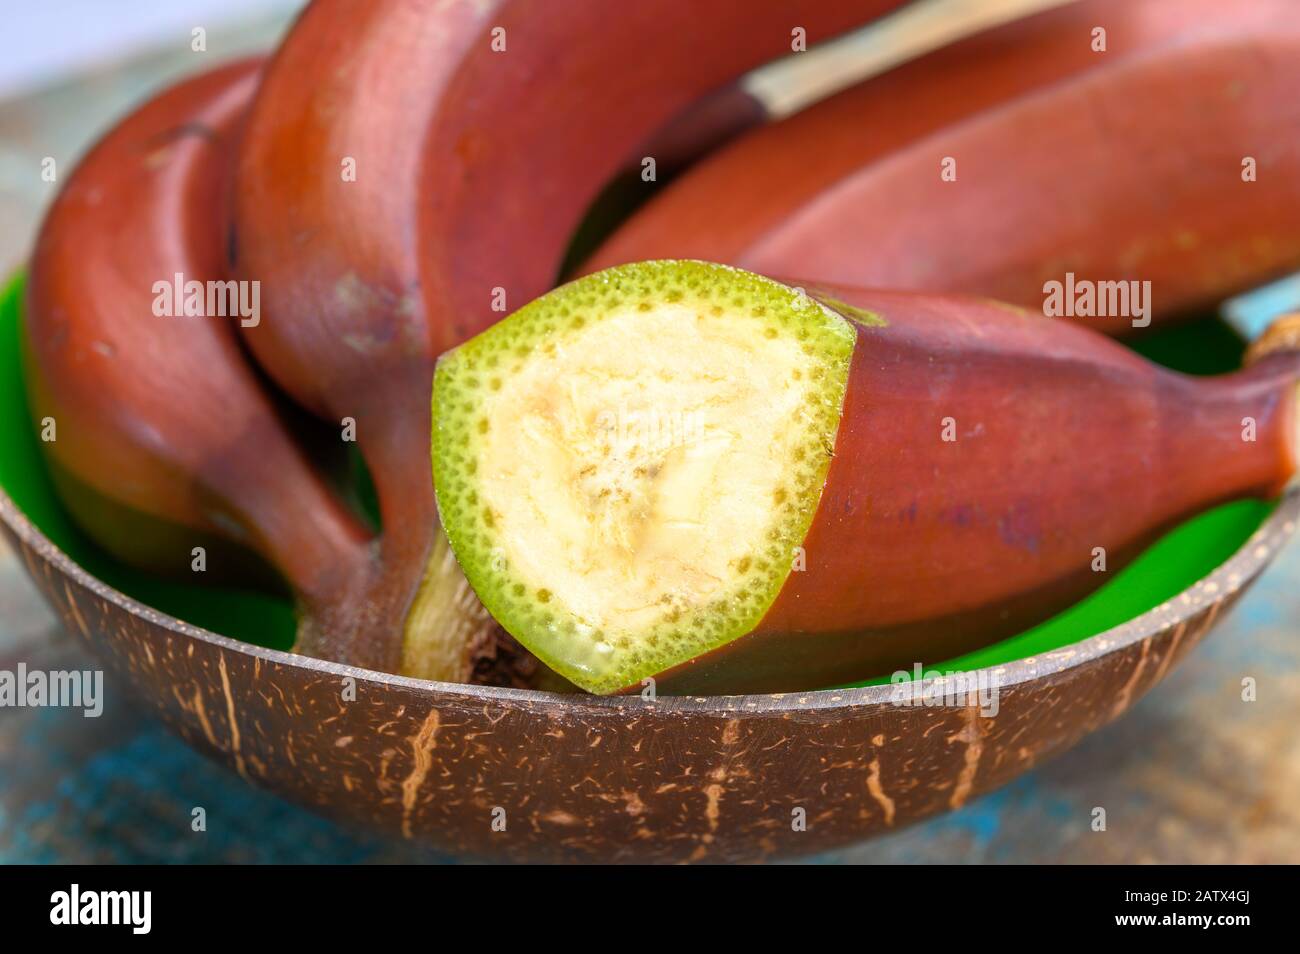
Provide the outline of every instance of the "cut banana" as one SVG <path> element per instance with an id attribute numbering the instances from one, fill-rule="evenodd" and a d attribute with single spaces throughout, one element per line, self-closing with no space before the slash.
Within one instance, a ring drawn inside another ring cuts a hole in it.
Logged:
<path id="1" fill-rule="evenodd" d="M 502 624 L 556 670 L 591 691 L 614 691 L 635 681 L 636 672 L 658 672 L 750 631 L 776 596 L 816 508 L 838 422 L 853 340 L 848 322 L 795 291 L 746 273 L 699 263 L 646 263 L 606 271 L 550 293 L 443 359 L 435 383 L 434 463 L 439 503 L 454 549 L 480 597 Z"/>

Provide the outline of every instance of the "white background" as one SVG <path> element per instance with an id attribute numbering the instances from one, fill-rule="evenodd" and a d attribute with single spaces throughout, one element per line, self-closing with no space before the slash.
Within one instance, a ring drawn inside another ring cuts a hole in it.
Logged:
<path id="1" fill-rule="evenodd" d="M 127 59 L 150 48 L 176 42 L 188 43 L 191 30 L 198 25 L 208 29 L 265 15 L 281 14 L 302 5 L 303 0 L 4 0 L 0 5 L 0 99 L 12 97 L 75 73 Z"/>

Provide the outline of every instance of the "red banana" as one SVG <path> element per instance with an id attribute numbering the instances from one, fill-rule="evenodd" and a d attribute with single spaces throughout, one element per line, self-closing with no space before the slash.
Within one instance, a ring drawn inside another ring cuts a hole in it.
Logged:
<path id="1" fill-rule="evenodd" d="M 434 357 L 551 285 L 571 232 L 598 189 L 638 147 L 684 109 L 767 59 L 789 52 L 796 27 L 814 42 L 900 5 L 900 0 L 836 0 L 794 5 L 776 0 L 619 5 L 579 0 L 556 6 L 528 0 L 446 3 L 388 0 L 365 3 L 316 0 L 296 23 L 266 73 L 240 154 L 233 248 L 238 275 L 262 281 L 266 321 L 244 335 L 260 364 L 298 402 L 329 420 L 355 420 L 360 447 L 375 479 L 382 515 L 381 573 L 369 598 L 377 624 L 363 638 L 330 646 L 330 654 L 382 669 L 396 669 L 403 650 L 396 635 L 406 629 L 406 658 L 417 655 L 435 627 L 425 615 L 443 603 L 438 591 L 459 586 L 436 521 L 428 464 L 428 397 Z"/>
<path id="2" fill-rule="evenodd" d="M 206 570 L 221 579 L 262 582 L 267 562 L 296 594 L 300 619 L 295 649 L 320 656 L 376 627 L 368 596 L 378 570 L 369 531 L 335 497 L 294 440 L 292 427 L 243 355 L 234 325 L 258 316 L 233 314 L 234 304 L 258 304 L 257 287 L 236 288 L 225 271 L 230 175 L 237 133 L 258 78 L 259 63 L 244 63 L 216 71 L 168 90 L 122 122 L 80 163 L 45 220 L 31 263 L 24 332 L 30 401 L 39 428 L 52 421 L 54 439 L 44 445 L 56 487 L 77 522 L 107 550 L 144 569 L 179 574 L 193 569 L 193 547 L 204 547 Z M 530 683 L 538 665 L 496 626 L 456 572 L 438 592 L 436 633 L 415 662 L 422 674 L 461 681 Z M 183 316 L 190 281 L 207 291 L 195 305 L 207 317 Z M 224 318 L 210 314 L 219 290 Z"/>
<path id="3" fill-rule="evenodd" d="M 240 546 L 258 553 L 291 582 L 309 626 L 335 624 L 353 576 L 368 564 L 368 533 L 336 501 L 289 434 L 279 411 L 242 354 L 234 325 L 242 317 L 173 317 L 156 313 L 160 288 L 182 281 L 224 280 L 223 231 L 230 165 L 237 130 L 256 84 L 260 62 L 245 62 L 202 75 L 162 93 L 119 124 L 80 162 L 44 220 L 31 262 L 23 329 L 28 388 L 36 424 L 51 439 L 42 445 L 60 495 L 79 524 L 107 549 L 135 564 L 180 575 L 191 568 L 193 546 Z M 214 574 L 227 569 L 237 552 L 212 560 Z M 184 309 L 184 298 L 161 310 Z"/>
<path id="4" fill-rule="evenodd" d="M 1003 26 L 931 54 L 745 137 L 689 171 L 622 227 L 585 267 L 587 271 L 645 258 L 688 257 L 727 262 L 759 271 L 867 286 L 977 293 L 1040 309 L 1047 281 L 1150 279 L 1152 308 L 1157 319 L 1203 307 L 1300 264 L 1300 99 L 1300 23 L 1289 0 L 1254 0 L 1229 6 L 1207 0 L 1086 0 Z M 1131 327 L 1125 318 L 1095 316 L 1080 319 L 1115 334 Z M 1094 51 L 1097 27 L 1105 30 L 1106 52 Z"/>
<path id="5" fill-rule="evenodd" d="M 650 676 L 675 693 L 793 691 L 858 679 L 960 653 L 1042 620 L 1097 586 L 1113 571 L 1170 525 L 1223 499 L 1275 495 L 1295 473 L 1299 354 L 1292 339 L 1245 371 L 1217 378 L 1190 378 L 1155 366 L 1095 332 L 985 299 L 816 286 L 804 292 L 733 268 L 696 262 L 651 262 L 615 267 L 552 291 L 440 359 L 434 387 L 434 472 L 439 508 L 454 550 L 478 595 L 504 627 L 554 669 L 591 692 L 636 689 Z"/>

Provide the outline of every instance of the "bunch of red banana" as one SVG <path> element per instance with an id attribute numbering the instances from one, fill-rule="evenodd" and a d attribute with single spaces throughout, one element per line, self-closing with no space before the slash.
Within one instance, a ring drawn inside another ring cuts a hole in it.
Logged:
<path id="1" fill-rule="evenodd" d="M 221 70 L 166 91 L 107 135 L 70 178 L 46 220 L 32 260 L 25 329 L 33 414 L 56 423 L 57 439 L 46 445 L 59 491 L 82 528 L 115 553 L 153 570 L 185 572 L 195 546 L 240 548 L 214 563 L 238 563 L 251 550 L 290 584 L 302 609 L 298 649 L 344 662 L 453 680 L 533 681 L 537 663 L 505 637 L 468 589 L 438 529 L 430 476 L 428 395 L 436 356 L 551 284 L 572 229 L 602 183 L 640 151 L 685 157 L 754 120 L 753 102 L 727 88 L 744 72 L 790 50 L 792 32 L 800 28 L 812 42 L 865 22 L 902 0 L 730 3 L 723 0 L 628 6 L 581 0 L 557 8 L 530 1 L 315 0 L 259 78 L 252 64 Z M 355 435 L 378 490 L 383 530 L 374 538 L 315 472 L 285 412 L 240 348 L 237 327 L 264 372 L 302 406 Z M 199 284 L 218 296 L 256 288 L 257 320 L 197 315 L 159 315 L 159 287 Z"/>
<path id="2" fill-rule="evenodd" d="M 772 273 L 860 286 L 969 292 L 1041 310 L 1049 282 L 1148 281 L 1154 320 L 1205 307 L 1300 264 L 1300 21 L 1291 0 L 1251 0 L 1227 5 L 1210 0 L 1082 0 L 991 30 L 921 58 L 745 136 L 693 167 L 623 226 L 587 264 L 587 270 L 651 258 L 690 256 Z M 1078 316 L 1108 333 L 1123 333 L 1133 323 L 1113 316 Z"/>
<path id="3" fill-rule="evenodd" d="M 50 212 L 33 259 L 25 323 L 33 414 L 56 421 L 59 439 L 46 445 L 61 494 L 84 529 L 123 557 L 158 570 L 188 567 L 192 546 L 236 545 L 256 554 L 293 587 L 302 611 L 298 650 L 350 663 L 444 679 L 536 684 L 548 674 L 479 604 L 440 530 L 430 471 L 430 393 L 436 359 L 551 287 L 571 234 L 602 185 L 640 153 L 693 156 L 754 119 L 753 104 L 731 85 L 746 71 L 790 50 L 792 33 L 824 39 L 898 6 L 902 0 L 693 0 L 651 4 L 314 0 L 265 68 L 232 67 L 176 87 L 125 121 L 84 160 Z M 1284 0 L 1255 0 L 1229 12 L 1207 2 L 1094 0 L 1018 23 L 940 52 L 744 138 L 702 164 L 620 232 L 591 265 L 655 257 L 700 257 L 813 280 L 987 294 L 1041 308 L 1045 279 L 1152 279 L 1156 314 L 1171 314 L 1214 299 L 1300 260 L 1291 222 L 1300 203 L 1290 78 L 1297 33 Z M 886 555 L 881 519 L 935 463 L 926 452 L 870 455 L 886 490 L 865 490 L 844 476 L 869 440 L 913 441 L 900 422 L 927 423 L 931 405 L 880 430 L 855 401 L 930 393 L 926 355 L 948 355 L 960 369 L 949 396 L 985 417 L 1015 390 L 1053 379 L 1062 364 L 1086 368 L 1051 406 L 1057 424 L 1106 386 L 1125 387 L 1151 416 L 1096 428 L 1093 454 L 1142 432 L 1226 445 L 1219 416 L 1175 409 L 1220 403 L 1229 417 L 1251 411 L 1268 426 L 1265 446 L 1162 507 L 1123 509 L 1117 548 L 1126 553 L 1181 513 L 1228 495 L 1273 492 L 1294 466 L 1289 369 L 1193 389 L 1077 337 L 998 331 L 997 310 L 957 299 L 907 300 L 845 290 L 818 300 L 851 313 L 883 303 L 898 331 L 855 352 L 839 431 L 822 443 L 842 455 L 804 525 L 810 558 L 829 560 L 792 597 L 785 587 L 737 645 L 770 647 L 745 666 L 701 664 L 683 686 L 782 688 L 862 674 L 926 631 L 940 650 L 1002 632 L 1079 595 L 1091 520 L 1036 526 L 1037 569 L 980 582 L 945 555 L 986 541 L 940 513 Z M 558 652 L 548 625 L 586 626 L 580 612 L 521 611 L 493 586 L 525 587 L 519 565 L 463 554 L 482 519 L 471 473 L 443 477 L 463 494 L 458 554 L 494 615 L 557 671 L 598 692 L 693 661 L 623 666 L 599 679 Z M 297 427 L 271 388 L 356 439 L 376 486 L 383 528 L 372 534 L 314 467 Z M 962 453 L 960 503 L 997 531 L 1025 536 L 996 457 L 1017 443 L 1006 438 Z M 257 290 L 258 320 L 158 316 L 154 289 L 176 277 Z M 1070 470 L 1044 466 L 1040 517 L 1053 522 L 1077 487 Z M 883 603 L 853 595 L 865 583 L 834 561 L 870 567 Z M 1113 477 L 1147 479 L 1157 458 L 1122 458 Z M 487 363 L 465 380 L 490 388 L 503 382 Z M 748 638 L 752 633 L 822 634 L 820 642 Z M 991 333 L 953 336 L 937 317 Z M 853 642 L 866 631 L 891 634 L 889 644 Z M 504 422 L 483 413 L 473 423 L 484 432 Z M 929 576 L 907 566 L 940 558 Z M 847 519 L 861 505 L 876 523 Z"/>

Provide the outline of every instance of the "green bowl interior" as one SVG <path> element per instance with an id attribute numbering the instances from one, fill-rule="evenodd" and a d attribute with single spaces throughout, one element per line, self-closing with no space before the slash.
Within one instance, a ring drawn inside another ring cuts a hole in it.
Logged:
<path id="1" fill-rule="evenodd" d="M 44 466 L 37 435 L 30 418 L 23 379 L 20 340 L 22 275 L 15 276 L 0 295 L 0 487 L 38 528 L 80 566 L 99 579 L 144 604 L 188 622 L 222 634 L 272 648 L 289 649 L 294 639 L 295 617 L 291 602 L 281 597 L 255 592 L 202 587 L 160 578 L 119 563 L 78 530 L 58 500 Z"/>
<path id="2" fill-rule="evenodd" d="M 27 406 L 19 341 L 22 277 L 16 275 L 0 295 L 0 486 L 40 530 L 89 573 L 144 604 L 214 632 L 271 648 L 286 649 L 292 645 L 295 625 L 293 607 L 286 598 L 254 592 L 202 587 L 157 578 L 116 562 L 75 527 L 55 495 L 45 469 Z M 1118 625 L 1162 603 L 1206 576 L 1245 543 L 1274 507 L 1269 503 L 1247 499 L 1215 507 L 1176 527 L 1086 599 L 1032 629 L 954 660 L 925 660 L 926 668 L 962 670 L 1003 664 L 1069 645 Z M 1147 357 L 1182 371 L 1197 374 L 1219 373 L 1239 366 L 1243 344 L 1228 328 L 1212 317 L 1146 335 L 1135 347 Z"/>

